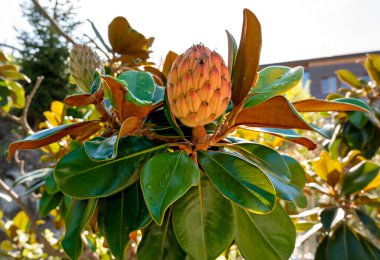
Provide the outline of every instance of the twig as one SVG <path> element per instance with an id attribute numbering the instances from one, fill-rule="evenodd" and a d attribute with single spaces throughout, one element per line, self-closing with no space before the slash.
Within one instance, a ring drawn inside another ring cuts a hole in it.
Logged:
<path id="1" fill-rule="evenodd" d="M 37 240 L 44 245 L 44 248 L 46 252 L 49 256 L 66 257 L 65 254 L 61 253 L 60 251 L 53 248 L 39 229 L 38 224 L 37 226 L 37 221 L 34 215 L 34 212 L 23 203 L 18 194 L 14 191 L 1 179 L 0 180 L 0 189 L 4 191 L 8 196 L 12 198 L 12 200 L 16 202 L 19 207 L 25 212 L 28 217 L 31 224 L 31 227 L 34 233 L 37 237 Z"/>
<path id="2" fill-rule="evenodd" d="M 69 42 L 73 44 L 75 44 L 75 41 L 65 32 L 61 29 L 56 20 L 51 17 L 46 11 L 39 3 L 38 0 L 32 0 L 38 12 L 49 21 L 52 27 Z"/>
<path id="3" fill-rule="evenodd" d="M 15 158 L 15 162 L 19 165 L 20 169 L 20 175 L 25 175 L 25 169 L 24 164 L 25 166 L 25 161 L 20 159 L 19 156 L 19 151 L 18 149 L 15 153 L 14 158 Z"/>
<path id="4" fill-rule="evenodd" d="M 4 43 L 0 43 L 0 47 L 1 46 L 13 49 L 14 50 L 21 52 L 22 50 L 18 48 Z"/>
<path id="5" fill-rule="evenodd" d="M 96 49 L 98 49 L 100 51 L 105 55 L 108 60 L 109 58 L 109 54 L 107 53 L 102 49 L 100 47 L 95 41 L 95 40 L 91 38 L 91 37 L 86 34 L 83 35 L 88 38 L 90 42 L 94 44 Z"/>

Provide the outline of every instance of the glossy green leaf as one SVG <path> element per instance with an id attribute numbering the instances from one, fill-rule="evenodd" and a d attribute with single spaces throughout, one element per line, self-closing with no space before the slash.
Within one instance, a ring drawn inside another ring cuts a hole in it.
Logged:
<path id="1" fill-rule="evenodd" d="M 245 156 L 251 162 L 265 173 L 271 174 L 277 176 L 286 182 L 290 182 L 291 176 L 290 172 L 285 161 L 284 161 L 282 156 L 273 149 L 269 147 L 260 144 L 254 143 L 238 143 L 230 148 L 235 149 Z"/>
<path id="2" fill-rule="evenodd" d="M 359 191 L 365 187 L 376 177 L 379 172 L 380 167 L 377 165 L 369 161 L 362 161 L 362 162 L 356 165 L 349 170 L 346 174 L 343 180 L 342 187 L 342 193 L 346 194 L 350 194 Z"/>
<path id="3" fill-rule="evenodd" d="M 365 248 L 359 239 L 358 235 L 354 233 L 351 229 L 348 228 L 346 224 L 342 224 L 339 228 L 336 229 L 331 237 L 328 242 L 326 254 L 328 260 L 336 260 L 334 259 L 344 260 L 370 259 L 372 259 L 368 251 L 367 253 Z"/>
<path id="4" fill-rule="evenodd" d="M 330 231 L 331 225 L 333 222 L 338 212 L 338 208 L 336 207 L 329 207 L 324 209 L 320 212 L 319 217 L 325 231 Z"/>
<path id="5" fill-rule="evenodd" d="M 291 174 L 291 183 L 293 184 L 301 190 L 303 190 L 304 187 L 306 183 L 306 174 L 304 169 L 300 163 L 294 158 L 284 154 L 281 154 L 282 157 L 286 163 Z"/>
<path id="6" fill-rule="evenodd" d="M 50 211 L 56 208 L 60 203 L 61 202 L 63 197 L 62 193 L 58 193 L 52 194 L 52 195 L 46 192 L 43 192 L 40 200 L 39 201 L 38 212 L 41 217 L 44 217 L 48 215 Z"/>
<path id="7" fill-rule="evenodd" d="M 186 254 L 179 245 L 174 233 L 170 217 L 166 217 L 166 218 L 161 226 L 158 226 L 153 220 L 144 230 L 142 239 L 138 247 L 137 256 L 138 260 L 149 260 L 153 259 L 158 260 L 183 260 L 186 258 Z"/>
<path id="8" fill-rule="evenodd" d="M 197 187 L 191 188 L 189 192 L 174 204 L 173 209 L 173 225 L 176 236 L 181 247 L 194 259 L 202 260 L 205 259 L 215 259 L 232 243 L 235 230 L 235 217 L 231 202 L 223 197 L 206 178 L 203 178 Z"/>
<path id="9" fill-rule="evenodd" d="M 18 177 L 14 182 L 11 187 L 15 187 L 21 184 L 34 181 L 39 180 L 46 178 L 49 174 L 52 174 L 53 170 L 52 168 L 41 168 L 27 173 Z"/>
<path id="10" fill-rule="evenodd" d="M 148 159 L 157 154 L 163 152 L 167 149 L 167 145 L 158 145 L 147 138 L 130 136 L 119 139 L 118 148 L 118 155 L 114 160 L 108 161 L 95 162 L 88 157 L 83 146 L 73 151 L 62 158 L 57 165 L 54 173 L 55 179 L 58 185 L 63 192 L 72 197 L 77 198 L 105 197 L 118 192 L 131 185 L 138 180 L 141 168 Z"/>
<path id="11" fill-rule="evenodd" d="M 364 237 L 363 235 L 359 234 L 357 234 L 365 249 L 366 249 L 366 254 L 367 252 L 368 257 L 372 257 L 372 259 L 380 259 L 380 249 L 376 246 L 374 244 L 370 239 L 369 237 Z"/>
<path id="12" fill-rule="evenodd" d="M 95 33 L 97 37 L 102 44 L 106 49 L 107 51 L 111 53 L 113 52 L 111 48 L 107 45 L 101 35 L 97 29 L 95 25 L 91 20 L 87 19 L 87 21 L 89 21 L 91 25 L 91 26 Z"/>
<path id="13" fill-rule="evenodd" d="M 348 118 L 349 122 L 353 124 L 353 125 L 359 129 L 362 129 L 365 125 L 370 119 L 368 115 L 362 112 L 356 111 L 348 113 Z"/>
<path id="14" fill-rule="evenodd" d="M 364 212 L 362 210 L 356 209 L 355 210 L 355 211 L 359 219 L 363 224 L 373 235 L 379 239 L 380 237 L 380 229 L 378 225 L 375 221 L 374 219 L 373 219 Z"/>
<path id="15" fill-rule="evenodd" d="M 199 161 L 204 171 L 219 191 L 228 198 L 238 205 L 253 212 L 260 213 L 268 213 L 275 207 L 275 190 L 269 178 L 258 168 L 242 159 L 231 154 L 213 151 L 199 151 L 198 154 Z"/>
<path id="16" fill-rule="evenodd" d="M 118 136 L 116 135 L 115 135 L 105 139 L 98 139 L 84 142 L 84 146 L 87 156 L 95 162 L 106 161 L 114 159 L 117 155 Z"/>
<path id="17" fill-rule="evenodd" d="M 248 9 L 244 9 L 244 15 L 241 38 L 232 75 L 232 100 L 234 105 L 238 105 L 246 96 L 254 85 L 257 77 L 257 73 L 260 57 L 262 41 L 261 30 L 261 26 L 256 16 Z"/>
<path id="18" fill-rule="evenodd" d="M 265 173 L 272 183 L 275 188 L 277 194 L 281 199 L 294 202 L 297 206 L 302 207 L 307 207 L 307 200 L 301 189 L 291 183 L 290 184 L 291 175 L 287 165 L 282 156 L 272 149 L 268 147 L 259 144 L 251 143 L 240 143 L 231 147 L 242 154 L 249 162 L 258 167 L 261 171 Z"/>
<path id="19" fill-rule="evenodd" d="M 62 246 L 66 254 L 72 259 L 78 259 L 82 253 L 83 249 L 83 243 L 81 239 L 81 234 L 83 230 L 89 221 L 95 210 L 96 209 L 97 199 L 90 199 L 88 200 L 73 200 L 68 212 L 66 216 L 66 232 L 64 237 L 62 241 Z"/>
<path id="20" fill-rule="evenodd" d="M 128 90 L 130 90 L 137 99 L 148 101 L 152 101 L 153 99 L 155 88 L 155 84 L 153 78 L 149 73 L 141 71 L 126 71 L 119 75 L 118 79 L 126 82 Z"/>
<path id="21" fill-rule="evenodd" d="M 237 230 L 235 240 L 240 251 L 245 259 L 288 259 L 294 250 L 296 235 L 296 231 L 293 223 L 284 209 L 283 209 L 278 203 L 273 211 L 264 215 L 260 215 L 252 213 L 238 207 L 235 207 L 237 219 Z"/>
<path id="22" fill-rule="evenodd" d="M 259 77 L 258 81 L 256 85 L 251 91 L 252 96 L 248 98 L 245 104 L 245 108 L 248 108 L 260 103 L 274 96 L 283 94 L 297 85 L 302 80 L 303 74 L 303 68 L 299 67 L 291 68 L 283 66 L 270 66 L 265 68 L 259 72 Z"/>
<path id="23" fill-rule="evenodd" d="M 227 30 L 226 31 L 228 43 L 228 70 L 230 71 L 230 75 L 232 79 L 232 75 L 235 62 L 238 49 L 236 42 L 232 34 Z"/>
<path id="24" fill-rule="evenodd" d="M 168 208 L 171 205 L 188 191 L 190 187 L 198 184 L 199 180 L 199 169 L 192 159 L 186 155 L 185 151 L 166 153 L 159 154 L 150 159 L 145 165 L 142 171 L 141 178 L 141 185 L 145 200 L 152 216 L 159 226 L 162 223 L 165 212 Z"/>
<path id="25" fill-rule="evenodd" d="M 53 169 L 52 168 L 50 172 L 45 179 L 45 188 L 47 193 L 52 195 L 53 194 L 57 193 L 59 190 L 59 188 L 54 178 L 53 171 Z"/>
<path id="26" fill-rule="evenodd" d="M 130 187 L 114 195 L 99 200 L 98 224 L 102 233 L 105 237 L 111 251 L 114 256 L 118 259 L 125 259 L 126 247 L 129 241 L 129 234 L 133 231 L 145 227 L 151 220 L 150 216 L 142 196 L 140 197 L 137 183 Z"/>
<path id="27" fill-rule="evenodd" d="M 326 252 L 328 241 L 329 240 L 328 236 L 325 236 L 319 243 L 316 250 L 314 258 L 314 260 L 327 260 Z"/>

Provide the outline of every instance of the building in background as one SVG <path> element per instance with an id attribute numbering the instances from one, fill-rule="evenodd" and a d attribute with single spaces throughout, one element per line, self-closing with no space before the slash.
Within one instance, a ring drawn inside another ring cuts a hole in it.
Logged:
<path id="1" fill-rule="evenodd" d="M 336 92 L 340 87 L 344 87 L 345 84 L 339 81 L 335 73 L 336 70 L 343 69 L 349 70 L 359 77 L 369 80 L 369 78 L 363 65 L 366 54 L 376 54 L 380 55 L 380 51 L 374 51 L 372 52 L 366 52 L 320 58 L 313 59 L 292 61 L 273 64 L 264 64 L 260 66 L 262 68 L 273 65 L 281 65 L 290 67 L 303 66 L 305 71 L 303 81 L 304 83 L 309 80 L 311 81 L 310 90 L 312 96 L 323 99 L 327 94 Z"/>

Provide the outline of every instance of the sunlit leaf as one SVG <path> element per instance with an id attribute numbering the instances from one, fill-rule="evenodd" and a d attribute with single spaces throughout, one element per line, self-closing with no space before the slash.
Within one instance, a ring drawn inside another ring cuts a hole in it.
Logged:
<path id="1" fill-rule="evenodd" d="M 360 81 L 357 77 L 356 75 L 349 71 L 347 70 L 342 69 L 335 71 L 335 72 L 339 79 L 341 81 L 352 87 L 357 88 L 361 88 L 362 85 Z"/>
<path id="2" fill-rule="evenodd" d="M 54 128 L 42 130 L 26 137 L 27 138 L 11 143 L 9 146 L 9 152 L 7 156 L 7 160 L 10 160 L 12 156 L 16 150 L 33 149 L 41 147 L 57 141 L 64 137 L 68 135 L 74 134 L 79 135 L 84 132 L 90 127 L 94 125 L 98 125 L 100 123 L 97 121 L 84 121 L 86 122 L 81 122 L 70 124 L 61 125 Z"/>
<path id="3" fill-rule="evenodd" d="M 162 71 L 166 78 L 168 78 L 172 65 L 177 57 L 178 57 L 178 54 L 170 50 L 166 56 L 163 67 L 163 69 Z"/>
<path id="4" fill-rule="evenodd" d="M 296 235 L 295 227 L 288 215 L 278 203 L 273 211 L 264 215 L 260 215 L 252 213 L 238 207 L 235 207 L 237 218 L 237 231 L 235 237 L 237 246 L 245 259 L 288 259 L 294 250 Z"/>
<path id="5" fill-rule="evenodd" d="M 62 158 L 57 165 L 55 169 L 54 175 L 58 185 L 63 192 L 70 196 L 78 198 L 105 197 L 114 194 L 135 183 L 140 178 L 140 170 L 147 160 L 156 154 L 164 152 L 167 148 L 167 144 L 158 145 L 148 139 L 141 137 L 130 137 L 124 137 L 119 140 L 117 157 L 112 160 L 95 162 L 88 157 L 83 146 L 73 151 Z"/>
<path id="6" fill-rule="evenodd" d="M 303 76 L 303 68 L 299 67 L 291 68 L 283 66 L 270 66 L 265 68 L 258 73 L 259 77 L 256 86 L 252 89 L 250 93 L 252 96 L 248 98 L 245 104 L 245 108 L 248 108 L 258 104 L 274 96 L 278 95 L 283 94 L 294 87 L 298 85 L 301 80 Z"/>
<path id="7" fill-rule="evenodd" d="M 163 219 L 166 210 L 171 205 L 188 191 L 190 187 L 198 184 L 199 180 L 199 170 L 197 166 L 191 158 L 187 156 L 185 151 L 180 152 L 164 153 L 157 155 L 149 160 L 144 166 L 141 177 L 141 185 L 143 193 L 149 209 L 154 220 L 161 226 Z"/>
<path id="8" fill-rule="evenodd" d="M 275 191 L 273 186 L 268 177 L 257 167 L 234 155 L 221 152 L 211 151 L 198 151 L 198 155 L 199 161 L 205 173 L 220 192 L 225 196 L 241 207 L 256 213 L 267 213 L 271 211 L 275 204 Z"/>
<path id="9" fill-rule="evenodd" d="M 244 18 L 240 42 L 232 74 L 232 100 L 235 105 L 238 105 L 246 96 L 254 85 L 257 77 L 257 72 L 260 58 L 261 46 L 262 42 L 261 35 L 261 26 L 256 16 L 248 9 L 244 9 Z"/>
<path id="10" fill-rule="evenodd" d="M 95 210 L 96 209 L 97 199 L 91 199 L 89 200 L 73 200 L 69 210 L 66 216 L 66 230 L 65 235 L 62 241 L 62 246 L 67 255 L 72 259 L 78 259 L 82 253 L 83 249 L 83 243 L 81 239 L 81 234 L 83 230 L 89 221 Z"/>
<path id="11" fill-rule="evenodd" d="M 235 229 L 235 218 L 233 209 L 231 203 L 220 194 L 207 179 L 202 179 L 198 187 L 191 188 L 189 192 L 174 204 L 173 209 L 173 225 L 176 236 L 180 245 L 192 258 L 201 260 L 206 259 L 214 259 L 220 255 L 232 242 Z"/>
<path id="12" fill-rule="evenodd" d="M 275 128 L 292 129 L 292 128 L 308 130 L 315 131 L 324 136 L 329 137 L 328 133 L 323 129 L 307 123 L 292 105 L 285 97 L 281 96 L 275 96 L 259 104 L 243 110 L 239 113 L 235 121 L 236 126 L 240 125 L 244 125 L 254 127 L 262 127 Z"/>
<path id="13" fill-rule="evenodd" d="M 312 160 L 312 165 L 314 170 L 319 177 L 323 180 L 328 182 L 330 186 L 335 186 L 339 181 L 341 177 L 342 173 L 342 166 L 340 162 L 331 158 L 327 151 L 323 150 L 318 158 Z"/>

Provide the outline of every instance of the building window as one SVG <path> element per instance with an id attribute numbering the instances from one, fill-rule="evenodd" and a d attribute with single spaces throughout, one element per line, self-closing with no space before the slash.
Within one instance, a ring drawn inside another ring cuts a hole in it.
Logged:
<path id="1" fill-rule="evenodd" d="M 322 94 L 326 94 L 333 93 L 337 92 L 337 78 L 335 76 L 331 76 L 331 77 L 324 78 L 323 77 L 321 86 Z"/>

